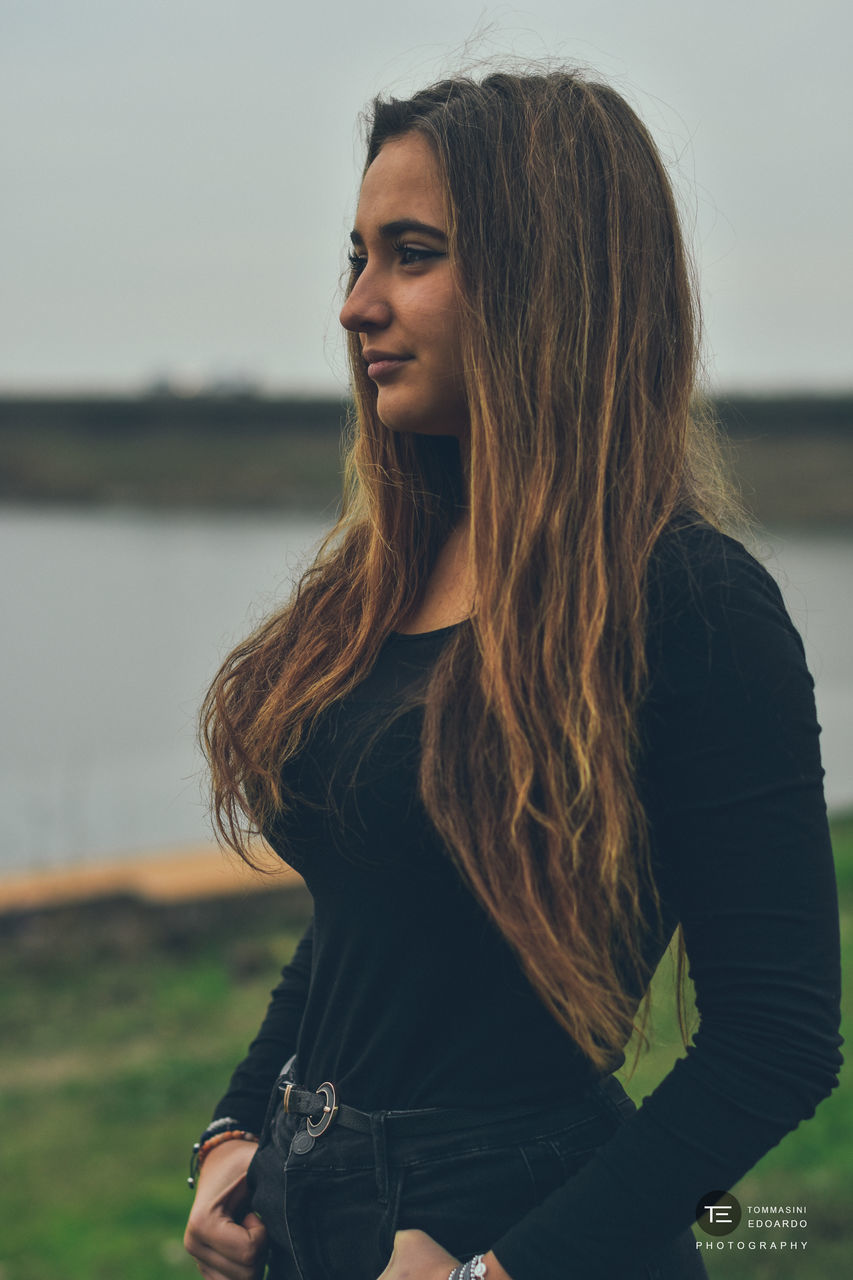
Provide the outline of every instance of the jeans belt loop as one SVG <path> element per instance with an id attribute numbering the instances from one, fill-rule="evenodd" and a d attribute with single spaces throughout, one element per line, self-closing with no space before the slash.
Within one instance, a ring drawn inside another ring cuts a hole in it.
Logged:
<path id="1" fill-rule="evenodd" d="M 371 1114 L 371 1133 L 374 1156 L 374 1166 L 377 1189 L 377 1202 L 384 1206 L 388 1204 L 389 1196 L 389 1175 L 387 1155 L 387 1141 L 386 1118 L 387 1112 L 382 1111 Z"/>

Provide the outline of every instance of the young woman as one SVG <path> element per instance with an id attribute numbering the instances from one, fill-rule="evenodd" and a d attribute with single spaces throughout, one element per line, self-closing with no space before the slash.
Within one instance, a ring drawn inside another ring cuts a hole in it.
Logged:
<path id="1" fill-rule="evenodd" d="M 254 830 L 307 879 L 316 914 L 275 992 L 260 1031 L 200 1141 L 198 1188 L 185 1239 L 205 1278 L 242 1280 L 267 1272 L 279 1280 L 447 1280 L 451 1273 L 497 1280 L 681 1280 L 706 1274 L 689 1224 L 831 1091 L 839 1064 L 837 911 L 811 682 L 777 587 L 740 544 L 718 530 L 727 508 L 706 435 L 692 419 L 697 320 L 672 192 L 650 135 L 617 93 L 569 72 L 445 81 L 405 101 L 375 102 L 342 322 L 349 332 L 355 425 L 342 518 L 290 604 L 231 654 L 210 689 L 203 716 L 220 832 L 245 857 Z M 680 923 L 702 1022 L 686 1055 L 637 1111 L 614 1078 L 654 966 Z"/>

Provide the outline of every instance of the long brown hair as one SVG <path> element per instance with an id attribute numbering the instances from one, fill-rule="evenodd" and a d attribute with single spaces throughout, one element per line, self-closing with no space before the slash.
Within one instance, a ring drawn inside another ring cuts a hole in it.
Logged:
<path id="1" fill-rule="evenodd" d="M 697 312 L 672 189 L 650 134 L 618 93 L 571 71 L 448 79 L 406 100 L 374 101 L 366 165 L 388 139 L 417 129 L 434 147 L 449 212 L 449 255 L 462 297 L 470 440 L 464 469 L 455 439 L 389 432 L 377 418 L 375 386 L 366 376 L 357 335 L 349 335 L 354 412 L 342 513 L 290 603 L 229 656 L 212 683 L 201 714 L 218 830 L 225 842 L 250 861 L 249 839 L 291 800 L 280 781 L 283 763 L 298 753 L 315 718 L 366 676 L 386 636 L 414 606 L 460 509 L 469 507 L 477 611 L 444 647 L 425 692 L 420 789 L 427 811 L 470 887 L 513 947 L 539 996 L 596 1066 L 606 1068 L 627 1040 L 645 982 L 641 947 L 656 907 L 644 817 L 635 784 L 637 713 L 645 686 L 645 585 L 650 555 L 660 535 L 680 512 L 698 513 L 716 522 L 723 500 L 706 435 L 690 415 L 696 367 Z"/>

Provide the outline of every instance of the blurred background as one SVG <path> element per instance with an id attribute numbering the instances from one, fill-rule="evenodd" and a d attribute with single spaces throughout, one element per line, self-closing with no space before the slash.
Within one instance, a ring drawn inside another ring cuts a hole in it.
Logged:
<path id="1" fill-rule="evenodd" d="M 266 0 L 5 1 L 0 6 L 0 155 L 4 194 L 0 212 L 0 561 L 3 743 L 0 747 L 0 938 L 6 975 L 0 1101 L 18 1177 L 2 1190 L 12 1229 L 0 1242 L 0 1280 L 59 1280 L 193 1274 L 180 1248 L 181 1163 L 257 1023 L 269 988 L 309 908 L 300 885 L 240 878 L 211 849 L 194 721 L 204 689 L 228 649 L 285 596 L 336 513 L 346 375 L 336 312 L 363 151 L 359 114 L 375 93 L 402 95 L 447 72 L 513 58 L 583 64 L 617 86 L 650 126 L 672 171 L 700 279 L 705 328 L 705 389 L 714 400 L 743 496 L 757 518 L 751 546 L 779 580 L 814 673 L 846 928 L 853 885 L 853 347 L 849 314 L 853 172 L 849 162 L 851 9 L 839 1 L 584 3 L 537 0 L 522 7 L 438 0 L 420 12 L 376 2 L 292 7 Z M 849 1257 L 842 1189 L 851 1172 L 853 1104 L 840 1093 L 752 1174 L 744 1190 L 811 1205 L 810 1249 L 792 1259 L 729 1255 L 708 1263 L 730 1276 L 819 1276 Z M 660 1045 L 628 1085 L 639 1098 L 679 1052 L 664 1009 Z M 39 1188 L 47 1160 L 56 1168 L 58 1131 L 76 1176 L 54 1184 L 49 1228 Z"/>

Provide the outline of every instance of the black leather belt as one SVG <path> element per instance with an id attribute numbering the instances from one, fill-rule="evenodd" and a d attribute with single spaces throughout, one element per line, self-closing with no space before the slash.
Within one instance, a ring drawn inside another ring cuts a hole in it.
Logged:
<path id="1" fill-rule="evenodd" d="M 306 1131 L 302 1131 L 302 1145 L 306 1151 L 314 1143 L 307 1144 L 306 1133 L 312 1140 L 321 1136 L 334 1124 L 365 1134 L 372 1133 L 373 1121 L 371 1114 L 338 1102 L 334 1085 L 327 1081 L 319 1085 L 316 1091 L 306 1090 L 282 1077 L 277 1084 L 282 1096 L 282 1107 L 287 1114 L 307 1117 Z M 416 1137 L 421 1135 L 446 1133 L 473 1128 L 480 1124 L 494 1123 L 496 1119 L 508 1120 L 543 1112 L 542 1101 L 534 1103 L 529 1100 L 497 1113 L 493 1110 L 431 1108 L 419 1110 L 381 1112 L 383 1121 L 397 1137 Z"/>
<path id="2" fill-rule="evenodd" d="M 330 1082 L 321 1083 L 315 1091 L 305 1090 L 283 1080 L 278 1086 L 282 1096 L 282 1107 L 287 1114 L 307 1117 L 307 1133 L 313 1138 L 319 1137 L 335 1123 L 364 1134 L 372 1133 L 373 1121 L 369 1113 L 338 1102 L 334 1085 Z M 456 1111 L 434 1108 L 430 1109 L 382 1113 L 385 1121 L 390 1123 L 399 1137 L 467 1128 L 476 1122 L 470 1111 Z M 492 1117 L 484 1116 L 484 1121 Z"/>

